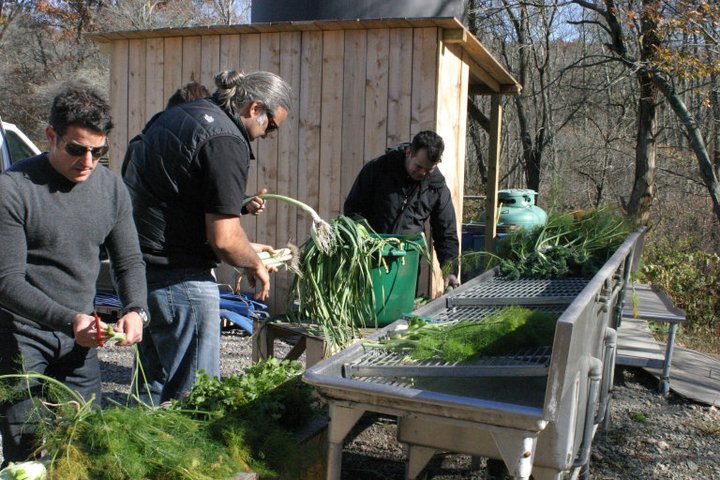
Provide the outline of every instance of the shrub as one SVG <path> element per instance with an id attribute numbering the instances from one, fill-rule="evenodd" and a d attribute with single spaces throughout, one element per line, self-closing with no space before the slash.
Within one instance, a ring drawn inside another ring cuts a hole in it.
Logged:
<path id="1" fill-rule="evenodd" d="M 672 241 L 665 240 L 645 247 L 644 263 L 640 270 L 641 279 L 658 285 L 672 298 L 676 306 L 686 311 L 687 317 L 684 327 L 689 333 L 699 334 L 706 333 L 720 333 L 720 256 L 716 253 L 710 253 L 693 249 L 688 241 Z"/>

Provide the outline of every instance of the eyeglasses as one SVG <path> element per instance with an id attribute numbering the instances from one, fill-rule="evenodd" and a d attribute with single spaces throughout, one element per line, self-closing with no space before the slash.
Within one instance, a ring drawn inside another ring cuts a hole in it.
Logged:
<path id="1" fill-rule="evenodd" d="M 278 125 L 276 124 L 274 120 L 274 116 L 270 113 L 268 111 L 267 117 L 268 115 L 268 124 L 266 128 L 266 133 L 268 133 L 274 131 L 278 129 Z"/>
<path id="2" fill-rule="evenodd" d="M 84 145 L 73 143 L 65 143 L 65 152 L 71 156 L 80 157 L 85 155 L 89 151 L 94 159 L 98 159 L 107 154 L 109 149 L 108 145 L 105 145 L 97 147 L 92 147 Z"/>

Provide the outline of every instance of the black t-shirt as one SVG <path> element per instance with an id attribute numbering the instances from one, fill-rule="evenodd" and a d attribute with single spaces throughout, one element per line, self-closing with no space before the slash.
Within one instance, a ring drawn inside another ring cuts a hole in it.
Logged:
<path id="1" fill-rule="evenodd" d="M 219 137 L 208 142 L 199 149 L 195 160 L 203 173 L 202 179 L 203 209 L 205 213 L 240 216 L 242 212 L 250 160 L 245 153 L 246 149 L 239 139 L 228 137 Z"/>

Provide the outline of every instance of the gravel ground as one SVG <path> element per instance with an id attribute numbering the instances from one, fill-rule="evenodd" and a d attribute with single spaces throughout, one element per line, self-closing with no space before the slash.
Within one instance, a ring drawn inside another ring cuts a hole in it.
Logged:
<path id="1" fill-rule="evenodd" d="M 665 397 L 656 392 L 657 380 L 640 369 L 617 368 L 614 393 L 610 408 L 610 427 L 605 431 L 599 429 L 593 444 L 590 479 L 596 480 L 670 479 L 675 480 L 707 480 L 720 479 L 720 413 L 717 409 L 692 402 L 672 394 Z M 346 439 L 343 457 L 343 480 L 404 479 L 404 453 L 402 445 L 395 440 L 396 426 L 394 419 L 373 414 L 366 414 Z M 104 381 L 104 391 L 107 397 L 123 401 L 127 393 L 132 361 L 132 349 L 108 346 L 100 351 Z M 434 457 L 420 478 L 427 480 L 489 479 L 482 460 L 478 469 L 474 467 L 469 456 L 454 454 L 439 454 Z M 251 339 L 240 330 L 223 331 L 221 346 L 223 376 L 238 371 L 251 363 Z M 282 356 L 290 349 L 290 345 L 276 342 L 276 355 Z"/>

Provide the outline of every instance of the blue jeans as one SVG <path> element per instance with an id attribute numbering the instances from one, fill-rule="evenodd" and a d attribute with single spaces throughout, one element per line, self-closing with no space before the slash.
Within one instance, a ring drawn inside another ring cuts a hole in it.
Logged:
<path id="1" fill-rule="evenodd" d="M 139 345 L 140 360 L 147 380 L 147 389 L 140 378 L 140 400 L 157 405 L 166 401 L 179 398 L 188 393 L 195 383 L 196 373 L 201 370 L 213 377 L 220 377 L 219 349 L 221 324 L 219 313 L 219 292 L 217 284 L 209 269 L 180 268 L 172 269 L 147 266 L 148 302 L 150 322 L 143 335 L 143 340 Z"/>
<path id="2" fill-rule="evenodd" d="M 4 317 L 0 322 L 0 375 L 33 372 L 41 373 L 58 380 L 78 393 L 87 401 L 94 395 L 93 407 L 99 408 L 101 400 L 101 383 L 99 363 L 96 349 L 78 346 L 70 334 L 58 331 L 43 330 L 9 320 L 4 313 L 0 315 Z M 32 422 L 27 422 L 34 403 L 27 394 L 0 405 L 0 432 L 2 439 L 4 465 L 11 461 L 17 462 L 28 459 L 36 448 L 35 428 Z M 30 389 L 34 397 L 41 398 L 41 385 L 36 385 Z"/>

